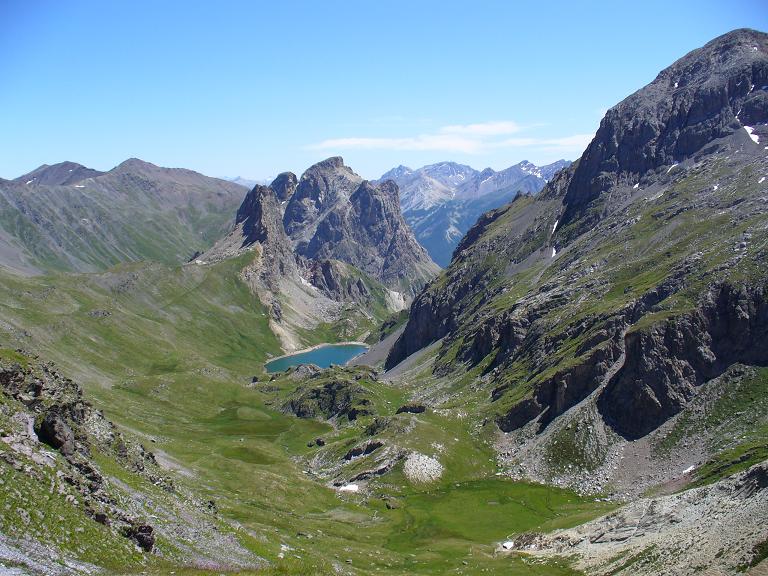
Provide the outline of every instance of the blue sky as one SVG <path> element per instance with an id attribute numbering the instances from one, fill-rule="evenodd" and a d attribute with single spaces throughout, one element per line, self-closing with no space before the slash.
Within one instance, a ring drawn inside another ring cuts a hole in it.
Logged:
<path id="1" fill-rule="evenodd" d="M 316 161 L 338 153 L 363 177 L 374 178 L 399 163 L 413 167 L 448 159 L 497 170 L 525 159 L 541 164 L 560 158 L 576 159 L 596 129 L 605 110 L 653 79 L 662 68 L 718 35 L 742 26 L 768 31 L 768 3 L 763 0 L 649 2 L 377 1 L 304 1 L 260 2 L 0 0 L 0 177 L 13 178 L 42 164 L 72 160 L 104 171 L 132 156 L 161 165 L 187 167 L 211 175 L 269 178 L 284 170 L 300 172 Z"/>

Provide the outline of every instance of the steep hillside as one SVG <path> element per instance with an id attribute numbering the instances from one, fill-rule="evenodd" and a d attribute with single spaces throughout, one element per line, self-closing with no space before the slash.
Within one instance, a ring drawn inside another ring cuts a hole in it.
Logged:
<path id="1" fill-rule="evenodd" d="M 231 219 L 246 191 L 239 185 L 199 174 L 190 170 L 161 168 L 132 158 L 104 174 L 70 162 L 40 168 L 13 181 L 0 181 L 0 265 L 29 274 L 52 270 L 73 271 L 98 271 L 122 262 L 149 260 L 172 264 L 187 261 L 195 251 L 202 251 L 227 232 Z"/>
<path id="2" fill-rule="evenodd" d="M 407 326 L 386 361 L 390 368 L 433 343 L 439 343 L 431 370 L 437 376 L 467 370 L 478 379 L 472 393 L 498 430 L 499 457 L 510 476 L 535 478 L 584 490 L 637 494 L 648 487 L 704 474 L 713 467 L 723 474 L 735 469 L 728 459 L 736 455 L 739 467 L 768 457 L 768 422 L 760 401 L 768 355 L 768 306 L 766 296 L 768 166 L 762 139 L 768 132 L 768 35 L 742 29 L 716 39 L 667 68 L 650 84 L 607 112 L 594 139 L 580 160 L 559 175 L 535 198 L 526 196 L 483 216 L 462 241 L 449 268 L 415 299 Z"/>
<path id="3" fill-rule="evenodd" d="M 447 162 L 422 167 L 416 170 L 400 166 L 384 174 L 378 181 L 394 180 L 401 191 L 401 207 L 406 220 L 413 230 L 418 241 L 426 248 L 433 260 L 442 266 L 448 266 L 453 251 L 461 238 L 483 213 L 503 205 L 520 193 L 537 193 L 561 169 L 568 166 L 570 162 L 562 160 L 539 168 L 526 160 L 499 172 L 488 168 L 478 171 L 468 166 Z"/>
<path id="4" fill-rule="evenodd" d="M 25 573 L 56 574 L 91 573 L 96 570 L 145 570 L 153 555 L 161 555 L 167 562 L 260 568 L 266 562 L 238 541 L 245 536 L 235 525 L 220 518 L 212 501 L 206 501 L 175 482 L 153 452 L 114 425 L 85 398 L 81 386 L 60 374 L 51 363 L 44 363 L 35 357 L 0 348 L 0 462 L 0 494 L 6 509 L 0 520 L 0 571 L 6 572 L 5 562 L 10 560 Z"/>

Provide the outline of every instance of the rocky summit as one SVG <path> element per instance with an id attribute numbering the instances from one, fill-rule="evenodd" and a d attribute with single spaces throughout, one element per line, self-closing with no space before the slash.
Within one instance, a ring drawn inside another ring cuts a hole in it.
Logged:
<path id="1" fill-rule="evenodd" d="M 256 257 L 245 267 L 244 276 L 271 311 L 275 329 L 279 332 L 287 349 L 298 347 L 296 330 L 314 327 L 320 322 L 344 321 L 343 305 L 352 304 L 371 320 L 403 309 L 423 285 L 440 271 L 416 240 L 400 212 L 397 186 L 392 181 L 376 185 L 364 180 L 347 167 L 339 157 L 333 157 L 313 165 L 299 178 L 290 172 L 282 173 L 268 186 L 256 185 L 247 195 L 237 212 L 234 230 L 208 251 L 194 261 L 201 266 L 253 253 Z"/>
<path id="2" fill-rule="evenodd" d="M 416 240 L 400 211 L 398 186 L 392 182 L 377 184 L 365 181 L 344 164 L 340 157 L 333 157 L 310 167 L 301 177 L 293 193 L 287 201 L 283 221 L 286 232 L 292 240 L 298 254 L 311 259 L 336 259 L 353 265 L 380 281 L 389 288 L 405 294 L 408 300 L 425 283 L 436 275 L 438 269 Z"/>

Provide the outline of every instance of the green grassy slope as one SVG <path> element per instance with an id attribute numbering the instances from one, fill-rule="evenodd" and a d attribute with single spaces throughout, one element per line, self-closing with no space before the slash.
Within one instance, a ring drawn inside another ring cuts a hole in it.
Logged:
<path id="1" fill-rule="evenodd" d="M 244 262 L 237 260 L 209 266 L 124 265 L 103 274 L 22 278 L 5 274 L 0 285 L 0 339 L 6 348 L 20 347 L 55 361 L 63 372 L 83 382 L 87 394 L 106 415 L 170 463 L 177 483 L 200 499 L 215 501 L 221 519 L 242 545 L 272 562 L 274 573 L 324 574 L 338 564 L 360 573 L 414 573 L 439 574 L 456 569 L 467 575 L 502 570 L 511 574 L 572 574 L 566 564 L 529 564 L 525 558 L 497 558 L 492 554 L 496 542 L 514 533 L 573 524 L 606 510 L 605 505 L 553 488 L 511 482 L 494 476 L 493 456 L 485 437 L 474 432 L 474 422 L 436 413 L 421 415 L 408 437 L 390 436 L 406 449 L 428 452 L 434 443 L 444 444 L 445 477 L 436 485 L 411 486 L 398 468 L 362 493 L 343 495 L 303 471 L 314 450 L 306 445 L 317 436 L 327 437 L 330 451 L 339 451 L 358 437 L 374 415 L 340 429 L 320 420 L 297 418 L 279 411 L 281 400 L 301 384 L 282 376 L 270 383 L 263 374 L 263 362 L 280 347 L 269 329 L 266 313 L 237 275 Z M 374 398 L 375 415 L 388 417 L 414 392 L 414 386 L 397 387 L 380 381 L 364 381 Z M 135 558 L 94 553 L 74 556 L 132 574 Z M 205 569 L 177 566 L 155 557 L 140 561 L 148 572 L 208 574 Z M 131 481 L 102 458 L 101 467 L 126 482 Z M 253 374 L 259 374 L 262 382 L 254 388 L 247 386 Z M 399 501 L 397 508 L 386 508 L 383 496 Z M 163 503 L 163 494 L 157 490 L 152 497 Z M 224 565 L 210 573 L 228 571 Z"/>

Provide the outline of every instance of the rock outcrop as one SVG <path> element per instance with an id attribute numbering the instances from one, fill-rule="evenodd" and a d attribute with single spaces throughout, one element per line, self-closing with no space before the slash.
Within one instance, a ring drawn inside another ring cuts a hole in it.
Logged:
<path id="1" fill-rule="evenodd" d="M 291 172 L 285 172 L 278 175 L 272 182 L 270 186 L 275 193 L 280 202 L 285 202 L 289 200 L 293 194 L 297 186 L 298 182 L 296 175 Z"/>
<path id="2" fill-rule="evenodd" d="M 279 292 L 279 280 L 285 277 L 298 275 L 297 265 L 288 238 L 283 229 L 279 202 L 274 190 L 270 187 L 256 185 L 247 195 L 237 212 L 235 231 L 229 235 L 236 242 L 241 242 L 238 250 L 249 249 L 258 243 L 260 251 L 260 261 L 254 272 L 258 275 L 261 284 L 271 291 Z"/>
<path id="3" fill-rule="evenodd" d="M 34 421 L 33 429 L 38 440 L 59 452 L 64 459 L 62 478 L 77 490 L 83 511 L 96 521 L 118 527 L 126 536 L 131 537 L 138 520 L 130 515 L 110 491 L 104 475 L 92 461 L 92 453 L 95 448 L 112 457 L 129 470 L 145 476 L 152 482 L 172 492 L 176 489 L 170 478 L 161 475 L 153 454 L 140 445 L 128 439 L 85 400 L 81 388 L 73 381 L 64 377 L 50 364 L 34 365 L 37 361 L 17 353 L 12 355 L 28 365 L 0 358 L 0 392 L 7 401 L 15 401 L 29 413 L 29 418 Z M 4 462 L 23 471 L 20 460 L 31 455 L 33 463 L 50 466 L 50 462 L 35 453 L 33 438 L 25 437 L 23 429 L 16 432 L 6 429 L 1 438 L 10 448 L 2 453 Z M 142 549 L 151 551 L 153 542 L 144 537 Z M 26 415 L 18 411 L 14 416 L 15 421 L 23 420 Z M 14 405 L 4 404 L 4 416 Z M 145 526 L 151 535 L 152 526 Z"/>
<path id="4" fill-rule="evenodd" d="M 323 260 L 334 259 L 351 264 L 382 283 L 389 288 L 406 294 L 409 298 L 439 271 L 416 239 L 401 215 L 397 185 L 390 181 L 375 185 L 362 179 L 343 163 L 341 157 L 334 157 L 314 165 L 303 174 L 285 209 L 283 220 L 285 230 L 293 242 L 297 254 L 310 260 Z"/>
<path id="5" fill-rule="evenodd" d="M 350 421 L 356 420 L 359 416 L 372 415 L 372 403 L 366 390 L 360 385 L 340 379 L 335 379 L 320 385 L 312 385 L 311 381 L 307 385 L 299 387 L 284 406 L 284 410 L 302 418 L 314 418 L 321 417 L 326 419 L 339 418 L 345 418 Z"/>
<path id="6" fill-rule="evenodd" d="M 602 393 L 598 405 L 606 420 L 625 436 L 635 438 L 645 435 L 679 412 L 693 395 L 696 387 L 722 374 L 728 367 L 737 362 L 752 365 L 768 366 L 768 303 L 765 286 L 736 286 L 724 284 L 713 287 L 694 313 L 674 318 L 628 334 L 625 339 L 626 361 Z"/>
<path id="7" fill-rule="evenodd" d="M 761 573 L 747 569 L 758 564 L 765 558 L 765 530 L 758 529 L 768 511 L 768 464 L 763 463 L 708 486 L 698 487 L 681 493 L 637 499 L 616 511 L 576 527 L 548 534 L 525 533 L 499 545 L 498 554 L 523 553 L 537 557 L 569 557 L 574 559 L 576 568 L 589 572 L 595 571 L 648 576 L 662 574 L 675 576 L 689 573 L 692 566 L 700 566 L 704 573 Z"/>
<path id="8" fill-rule="evenodd" d="M 564 209 L 561 224 L 565 227 L 574 220 L 583 219 L 573 233 L 587 229 L 606 211 L 612 210 L 627 194 L 617 195 L 615 188 L 624 183 L 629 191 L 632 185 L 642 182 L 647 175 L 663 166 L 671 166 L 695 155 L 722 138 L 746 126 L 762 124 L 768 122 L 768 98 L 764 88 L 768 83 L 768 41 L 764 33 L 743 29 L 724 35 L 693 51 L 660 73 L 652 83 L 630 96 L 607 112 L 594 138 L 580 159 L 563 201 Z"/>
<path id="9" fill-rule="evenodd" d="M 263 561 L 236 541 L 217 518 L 215 504 L 201 499 L 171 477 L 163 461 L 126 433 L 121 431 L 87 400 L 80 385 L 61 374 L 53 365 L 25 353 L 0 348 L 0 497 L 7 514 L 20 518 L 20 522 L 3 522 L 0 566 L 7 566 L 9 559 L 24 573 L 47 574 L 91 574 L 98 568 L 83 562 L 85 552 L 88 560 L 112 564 L 113 559 L 135 558 L 142 565 L 151 560 L 140 556 L 150 553 L 180 562 L 235 566 L 252 569 L 263 566 Z"/>

